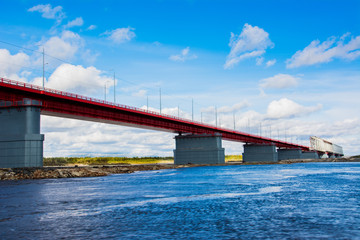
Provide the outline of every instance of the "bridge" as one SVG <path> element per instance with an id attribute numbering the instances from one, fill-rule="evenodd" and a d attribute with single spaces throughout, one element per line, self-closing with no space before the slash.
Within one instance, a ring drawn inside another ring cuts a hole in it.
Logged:
<path id="1" fill-rule="evenodd" d="M 319 152 L 311 151 L 309 147 L 288 142 L 215 126 L 199 122 L 124 105 L 75 94 L 42 87 L 26 83 L 3 78 L 0 78 L 0 123 L 2 127 L 0 131 L 0 166 L 42 166 L 43 146 L 44 137 L 40 132 L 40 114 L 44 115 L 112 124 L 170 132 L 178 134 L 175 138 L 176 146 L 174 152 L 175 164 L 192 163 L 224 163 L 224 150 L 221 146 L 222 139 L 244 143 L 244 161 L 277 161 L 285 157 L 315 157 Z"/>

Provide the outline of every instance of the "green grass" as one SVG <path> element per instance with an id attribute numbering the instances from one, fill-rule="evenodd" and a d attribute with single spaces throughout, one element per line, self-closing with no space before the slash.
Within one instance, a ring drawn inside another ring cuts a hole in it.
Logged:
<path id="1" fill-rule="evenodd" d="M 56 166 L 79 165 L 105 165 L 126 164 L 144 164 L 167 163 L 173 163 L 173 157 L 135 157 L 131 158 L 123 157 L 54 157 L 50 158 L 44 158 L 44 166 Z"/>
<path id="2" fill-rule="evenodd" d="M 242 161 L 242 155 L 226 155 L 225 158 L 225 162 L 234 161 Z"/>
<path id="3" fill-rule="evenodd" d="M 44 158 L 44 166 L 61 166 L 84 165 L 106 165 L 129 164 L 149 164 L 166 163 L 171 164 L 175 161 L 173 157 L 131 157 L 133 158 L 125 157 L 52 157 L 50 158 Z M 242 155 L 225 155 L 225 162 L 232 161 L 242 161 Z"/>

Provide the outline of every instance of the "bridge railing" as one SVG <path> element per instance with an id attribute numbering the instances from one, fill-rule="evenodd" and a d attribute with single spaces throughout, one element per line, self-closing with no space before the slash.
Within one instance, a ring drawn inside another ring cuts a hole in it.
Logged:
<path id="1" fill-rule="evenodd" d="M 115 103 L 107 101 L 81 95 L 62 91 L 57 90 L 49 88 L 45 88 L 33 84 L 21 82 L 4 78 L 0 78 L 0 83 L 3 83 L 23 87 L 36 90 L 42 92 L 47 92 L 49 93 L 72 98 L 79 99 L 91 102 L 104 104 L 109 106 L 132 110 L 149 114 L 160 116 L 167 118 L 179 120 L 185 122 L 218 129 L 224 131 L 241 134 L 245 136 L 259 138 L 259 137 L 265 140 L 270 141 L 286 144 L 290 144 L 287 142 L 270 138 L 263 137 L 234 130 L 235 129 L 224 128 L 209 124 L 197 121 L 194 121 L 187 119 L 171 115 L 161 113 L 153 111 L 135 107 Z M 289 143 L 293 145 L 297 145 L 300 147 L 306 147 L 296 144 Z"/>
<path id="2" fill-rule="evenodd" d="M 208 124 L 196 121 L 191 121 L 191 120 L 175 116 L 161 113 L 153 111 L 135 107 L 111 102 L 95 98 L 85 96 L 77 94 L 66 92 L 49 88 L 44 88 L 40 86 L 28 83 L 12 80 L 4 78 L 0 78 L 0 82 L 8 84 L 27 88 L 59 95 L 73 98 L 85 100 L 91 102 L 99 103 L 111 106 L 138 111 L 151 114 L 165 117 L 179 120 L 189 122 L 195 123 L 199 124 L 213 127 L 213 125 Z"/>

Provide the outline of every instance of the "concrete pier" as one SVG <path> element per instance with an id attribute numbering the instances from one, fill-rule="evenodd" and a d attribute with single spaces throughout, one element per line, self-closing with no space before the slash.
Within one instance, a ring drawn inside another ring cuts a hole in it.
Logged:
<path id="1" fill-rule="evenodd" d="M 317 152 L 315 151 L 304 151 L 306 152 L 302 152 L 301 158 L 304 159 L 318 159 L 320 158 Z"/>
<path id="2" fill-rule="evenodd" d="M 302 150 L 300 149 L 278 149 L 278 160 L 298 159 L 301 159 L 302 157 Z"/>
<path id="3" fill-rule="evenodd" d="M 275 145 L 271 145 L 251 144 L 245 144 L 244 147 L 243 162 L 278 162 L 278 154 L 276 150 L 276 146 Z"/>
<path id="4" fill-rule="evenodd" d="M 25 100 L 14 102 L 6 102 L 4 101 L 0 102 L 0 168 L 34 167 L 43 167 L 43 147 L 44 135 L 40 134 L 40 116 L 41 102 L 28 99 L 23 99 Z"/>
<path id="5" fill-rule="evenodd" d="M 176 147 L 174 151 L 174 164 L 204 164 L 220 164 L 225 163 L 225 152 L 223 147 L 222 149 L 222 139 L 221 135 L 213 134 L 215 135 L 204 134 L 199 135 L 180 135 L 175 137 Z"/>

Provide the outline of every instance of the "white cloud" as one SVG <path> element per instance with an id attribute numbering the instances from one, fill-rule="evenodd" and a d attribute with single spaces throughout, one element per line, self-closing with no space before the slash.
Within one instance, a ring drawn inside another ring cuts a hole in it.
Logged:
<path id="1" fill-rule="evenodd" d="M 129 27 L 125 28 L 118 28 L 114 30 L 110 31 L 106 31 L 106 32 L 102 34 L 107 35 L 108 35 L 108 39 L 116 43 L 122 43 L 127 42 L 134 38 L 136 35 L 134 31 L 136 29 Z"/>
<path id="2" fill-rule="evenodd" d="M 83 66 L 77 65 L 77 66 L 69 64 L 62 64 L 55 70 L 49 78 L 49 80 L 46 85 L 46 87 L 64 91 L 68 91 L 83 94 L 102 93 L 100 92 L 104 90 L 105 82 L 108 87 L 113 86 L 113 79 L 102 74 L 104 73 L 92 66 L 85 68 Z"/>
<path id="3" fill-rule="evenodd" d="M 218 113 L 232 113 L 240 110 L 250 106 L 250 104 L 246 101 L 242 101 L 242 102 L 235 104 L 232 106 L 223 106 L 219 108 L 218 109 Z"/>
<path id="4" fill-rule="evenodd" d="M 52 8 L 53 7 L 49 4 L 45 4 L 47 5 L 39 4 L 41 5 L 37 5 L 27 10 L 30 12 L 37 12 L 42 13 L 42 17 L 44 18 L 51 19 L 55 19 L 59 22 L 61 22 L 62 19 L 65 18 L 65 13 L 61 10 L 63 9 L 62 6 L 59 6 Z"/>
<path id="5" fill-rule="evenodd" d="M 170 60 L 175 61 L 183 62 L 187 60 L 195 59 L 198 57 L 194 54 L 189 54 L 190 50 L 190 49 L 191 48 L 187 47 L 181 51 L 181 54 L 175 55 L 171 55 L 169 58 Z"/>
<path id="6" fill-rule="evenodd" d="M 265 88 L 275 88 L 279 89 L 295 87 L 299 84 L 298 83 L 299 78 L 286 74 L 277 74 L 275 76 L 263 79 L 260 82 L 260 87 Z"/>
<path id="7" fill-rule="evenodd" d="M 60 37 L 56 36 L 52 37 L 45 42 L 40 44 L 38 51 L 42 53 L 43 46 L 45 50 L 45 54 L 50 56 L 64 60 L 71 60 L 78 51 L 84 44 L 84 40 L 77 34 L 73 32 L 67 30 L 63 31 Z M 54 58 L 47 58 L 46 60 L 51 66 L 54 62 Z M 38 64 L 42 64 L 42 57 L 35 62 Z"/>
<path id="8" fill-rule="evenodd" d="M 274 60 L 270 60 L 266 62 L 266 67 L 268 67 L 272 66 L 276 63 L 276 59 L 272 59 Z"/>
<path id="9" fill-rule="evenodd" d="M 96 123 L 84 121 L 60 118 L 46 116 L 42 116 L 41 130 L 46 136 L 44 143 L 44 156 L 48 157 L 63 156 L 173 156 L 174 142 L 173 138 L 174 134 L 148 130 L 139 129 L 115 125 Z"/>
<path id="10" fill-rule="evenodd" d="M 93 30 L 97 28 L 97 26 L 95 25 L 91 25 L 86 29 L 89 30 Z"/>
<path id="11" fill-rule="evenodd" d="M 286 98 L 283 98 L 277 101 L 275 100 L 268 105 L 266 117 L 270 119 L 290 118 L 303 116 L 318 111 L 322 109 L 322 105 L 318 104 L 317 106 L 313 106 L 307 107 L 308 106 L 303 106 L 293 101 Z"/>
<path id="12" fill-rule="evenodd" d="M 23 72 L 19 77 L 19 73 L 23 67 L 27 67 L 30 63 L 30 58 L 27 54 L 23 53 L 18 53 L 14 55 L 10 55 L 12 54 L 6 49 L 0 49 L 0 76 L 14 80 L 26 81 L 26 76 L 29 76 L 28 72 Z"/>
<path id="13" fill-rule="evenodd" d="M 354 60 L 360 56 L 360 36 L 355 37 L 351 37 L 350 41 L 345 41 L 349 34 L 344 34 L 338 41 L 336 37 L 332 37 L 322 43 L 318 40 L 313 41 L 306 47 L 302 50 L 297 51 L 291 58 L 286 61 L 287 68 L 294 68 L 304 66 L 317 64 L 330 62 L 337 58 L 339 59 Z"/>
<path id="14" fill-rule="evenodd" d="M 80 17 L 77 18 L 73 20 L 68 22 L 64 27 L 65 28 L 70 28 L 76 26 L 82 26 L 84 23 L 83 19 Z"/>
<path id="15" fill-rule="evenodd" d="M 271 41 L 268 33 L 261 28 L 256 26 L 254 27 L 246 23 L 243 28 L 243 29 L 239 36 L 232 33 L 231 34 L 229 45 L 231 49 L 229 54 L 227 57 L 224 67 L 226 69 L 232 68 L 235 65 L 242 60 L 247 58 L 258 57 L 264 54 L 266 49 L 269 47 L 273 47 L 275 45 Z"/>

